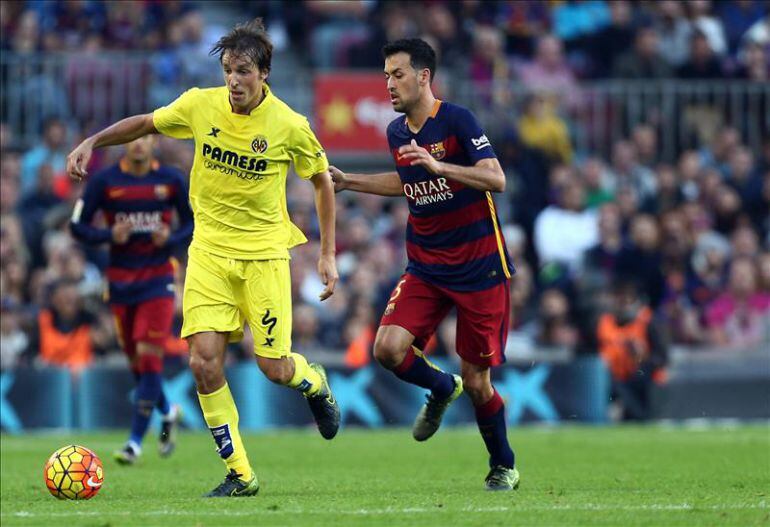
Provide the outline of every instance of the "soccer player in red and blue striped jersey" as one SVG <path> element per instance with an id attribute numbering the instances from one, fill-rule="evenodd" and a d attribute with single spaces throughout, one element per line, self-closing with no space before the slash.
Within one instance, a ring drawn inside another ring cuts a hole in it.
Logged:
<path id="1" fill-rule="evenodd" d="M 173 320 L 175 292 L 173 250 L 180 245 L 189 242 L 193 228 L 192 213 L 189 207 L 187 185 L 183 174 L 177 169 L 161 166 L 153 159 L 153 136 L 146 136 L 127 144 L 125 155 L 118 164 L 96 174 L 88 181 L 81 199 L 76 203 L 70 224 L 71 231 L 78 240 L 88 244 L 110 243 L 110 259 L 106 274 L 109 282 L 109 301 L 116 323 L 118 335 L 137 381 L 137 387 L 130 436 L 125 446 L 114 455 L 121 464 L 133 464 L 141 453 L 142 440 L 148 428 L 153 409 L 157 408 L 163 415 L 160 438 L 160 452 L 162 456 L 170 455 L 174 447 L 174 431 L 179 419 L 178 408 L 168 402 L 162 387 L 162 365 L 164 346 L 170 335 Z M 91 225 L 98 210 L 103 213 L 108 228 Z M 174 211 L 177 216 L 177 228 L 171 233 Z"/>
<path id="2" fill-rule="evenodd" d="M 519 477 L 507 436 L 503 401 L 491 383 L 490 368 L 503 363 L 509 316 L 509 284 L 513 269 L 502 236 L 491 192 L 503 192 L 506 179 L 489 141 L 470 110 L 435 98 L 430 87 L 436 68 L 435 51 L 422 39 L 403 39 L 384 46 L 385 75 L 393 109 L 406 115 L 393 120 L 386 131 L 397 172 L 369 175 L 344 173 L 334 167 L 330 168 L 336 191 L 349 190 L 389 196 L 407 196 L 410 212 L 406 234 L 408 266 L 387 304 L 375 341 L 374 354 L 378 361 L 401 379 L 431 391 L 415 422 L 412 435 L 420 442 L 436 433 L 447 407 L 465 390 L 474 404 L 478 426 L 490 456 L 490 470 L 485 481 L 487 490 L 511 490 L 518 487 Z M 429 362 L 421 351 L 451 307 L 457 308 L 457 352 L 461 359 L 461 376 L 445 373 Z"/>

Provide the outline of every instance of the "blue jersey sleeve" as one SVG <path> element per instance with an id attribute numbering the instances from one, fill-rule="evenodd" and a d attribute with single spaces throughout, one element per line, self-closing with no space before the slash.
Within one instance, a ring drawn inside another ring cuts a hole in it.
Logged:
<path id="1" fill-rule="evenodd" d="M 488 139 L 474 115 L 468 109 L 457 107 L 457 111 L 455 118 L 454 127 L 458 141 L 474 165 L 480 160 L 488 158 L 495 158 L 496 156 Z"/>
<path id="2" fill-rule="evenodd" d="M 178 228 L 169 236 L 168 244 L 173 247 L 186 242 L 191 238 L 193 231 L 193 215 L 189 203 L 189 193 L 187 184 L 184 177 L 180 174 L 177 178 L 177 188 L 174 197 L 174 204 L 177 212 L 179 223 Z"/>
<path id="3" fill-rule="evenodd" d="M 110 228 L 103 228 L 95 227 L 91 225 L 94 216 L 101 207 L 104 187 L 104 177 L 97 173 L 92 179 L 88 180 L 85 186 L 82 197 L 77 201 L 74 207 L 70 222 L 70 229 L 73 236 L 78 240 L 84 243 L 91 244 L 99 244 L 111 241 L 112 234 Z"/>

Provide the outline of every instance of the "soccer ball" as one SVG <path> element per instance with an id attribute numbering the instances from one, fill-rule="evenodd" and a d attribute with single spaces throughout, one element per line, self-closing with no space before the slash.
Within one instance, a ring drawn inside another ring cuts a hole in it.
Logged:
<path id="1" fill-rule="evenodd" d="M 44 471 L 44 479 L 47 487 L 52 495 L 60 499 L 81 500 L 89 499 L 97 494 L 103 483 L 103 468 L 102 463 L 98 456 L 91 450 L 82 446 L 74 445 L 68 445 L 57 450 L 51 455 L 45 464 Z"/>

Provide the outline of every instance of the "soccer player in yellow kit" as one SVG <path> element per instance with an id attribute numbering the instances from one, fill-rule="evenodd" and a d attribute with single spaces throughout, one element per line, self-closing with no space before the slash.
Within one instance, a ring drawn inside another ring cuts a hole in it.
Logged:
<path id="1" fill-rule="evenodd" d="M 158 133 L 181 139 L 195 139 L 195 157 L 190 176 L 190 200 L 195 226 L 189 256 L 183 300 L 184 320 L 182 334 L 190 342 L 190 366 L 194 375 L 203 414 L 229 472 L 224 481 L 209 493 L 209 497 L 254 495 L 260 489 L 238 431 L 238 413 L 224 375 L 223 367 L 227 343 L 241 339 L 245 320 L 254 334 L 254 347 L 258 366 L 271 381 L 297 389 L 305 395 L 322 436 L 331 440 L 339 428 L 339 411 L 322 366 L 308 363 L 304 356 L 291 352 L 291 288 L 289 270 L 289 249 L 308 240 L 290 220 L 286 203 L 286 176 L 291 162 L 299 176 L 314 183 L 322 249 L 317 267 L 326 289 L 319 295 L 322 301 L 332 295 L 338 277 L 335 260 L 335 222 L 334 193 L 326 156 L 307 121 L 275 96 L 265 82 L 271 68 L 272 46 L 259 19 L 235 27 L 216 44 L 211 53 L 219 55 L 226 86 L 206 89 L 191 88 L 172 103 L 149 114 L 129 117 L 84 140 L 67 158 L 67 172 L 74 178 L 83 179 L 93 148 L 126 143 L 144 135 Z"/>

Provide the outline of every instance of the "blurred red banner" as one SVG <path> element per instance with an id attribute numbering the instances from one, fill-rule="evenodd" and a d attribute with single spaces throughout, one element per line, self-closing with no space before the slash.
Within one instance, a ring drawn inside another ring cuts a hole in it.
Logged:
<path id="1" fill-rule="evenodd" d="M 388 153 L 386 130 L 388 124 L 399 115 L 392 108 L 386 88 L 386 82 L 381 73 L 332 73 L 316 75 L 314 83 L 315 97 L 316 135 L 326 151 L 371 152 Z"/>

